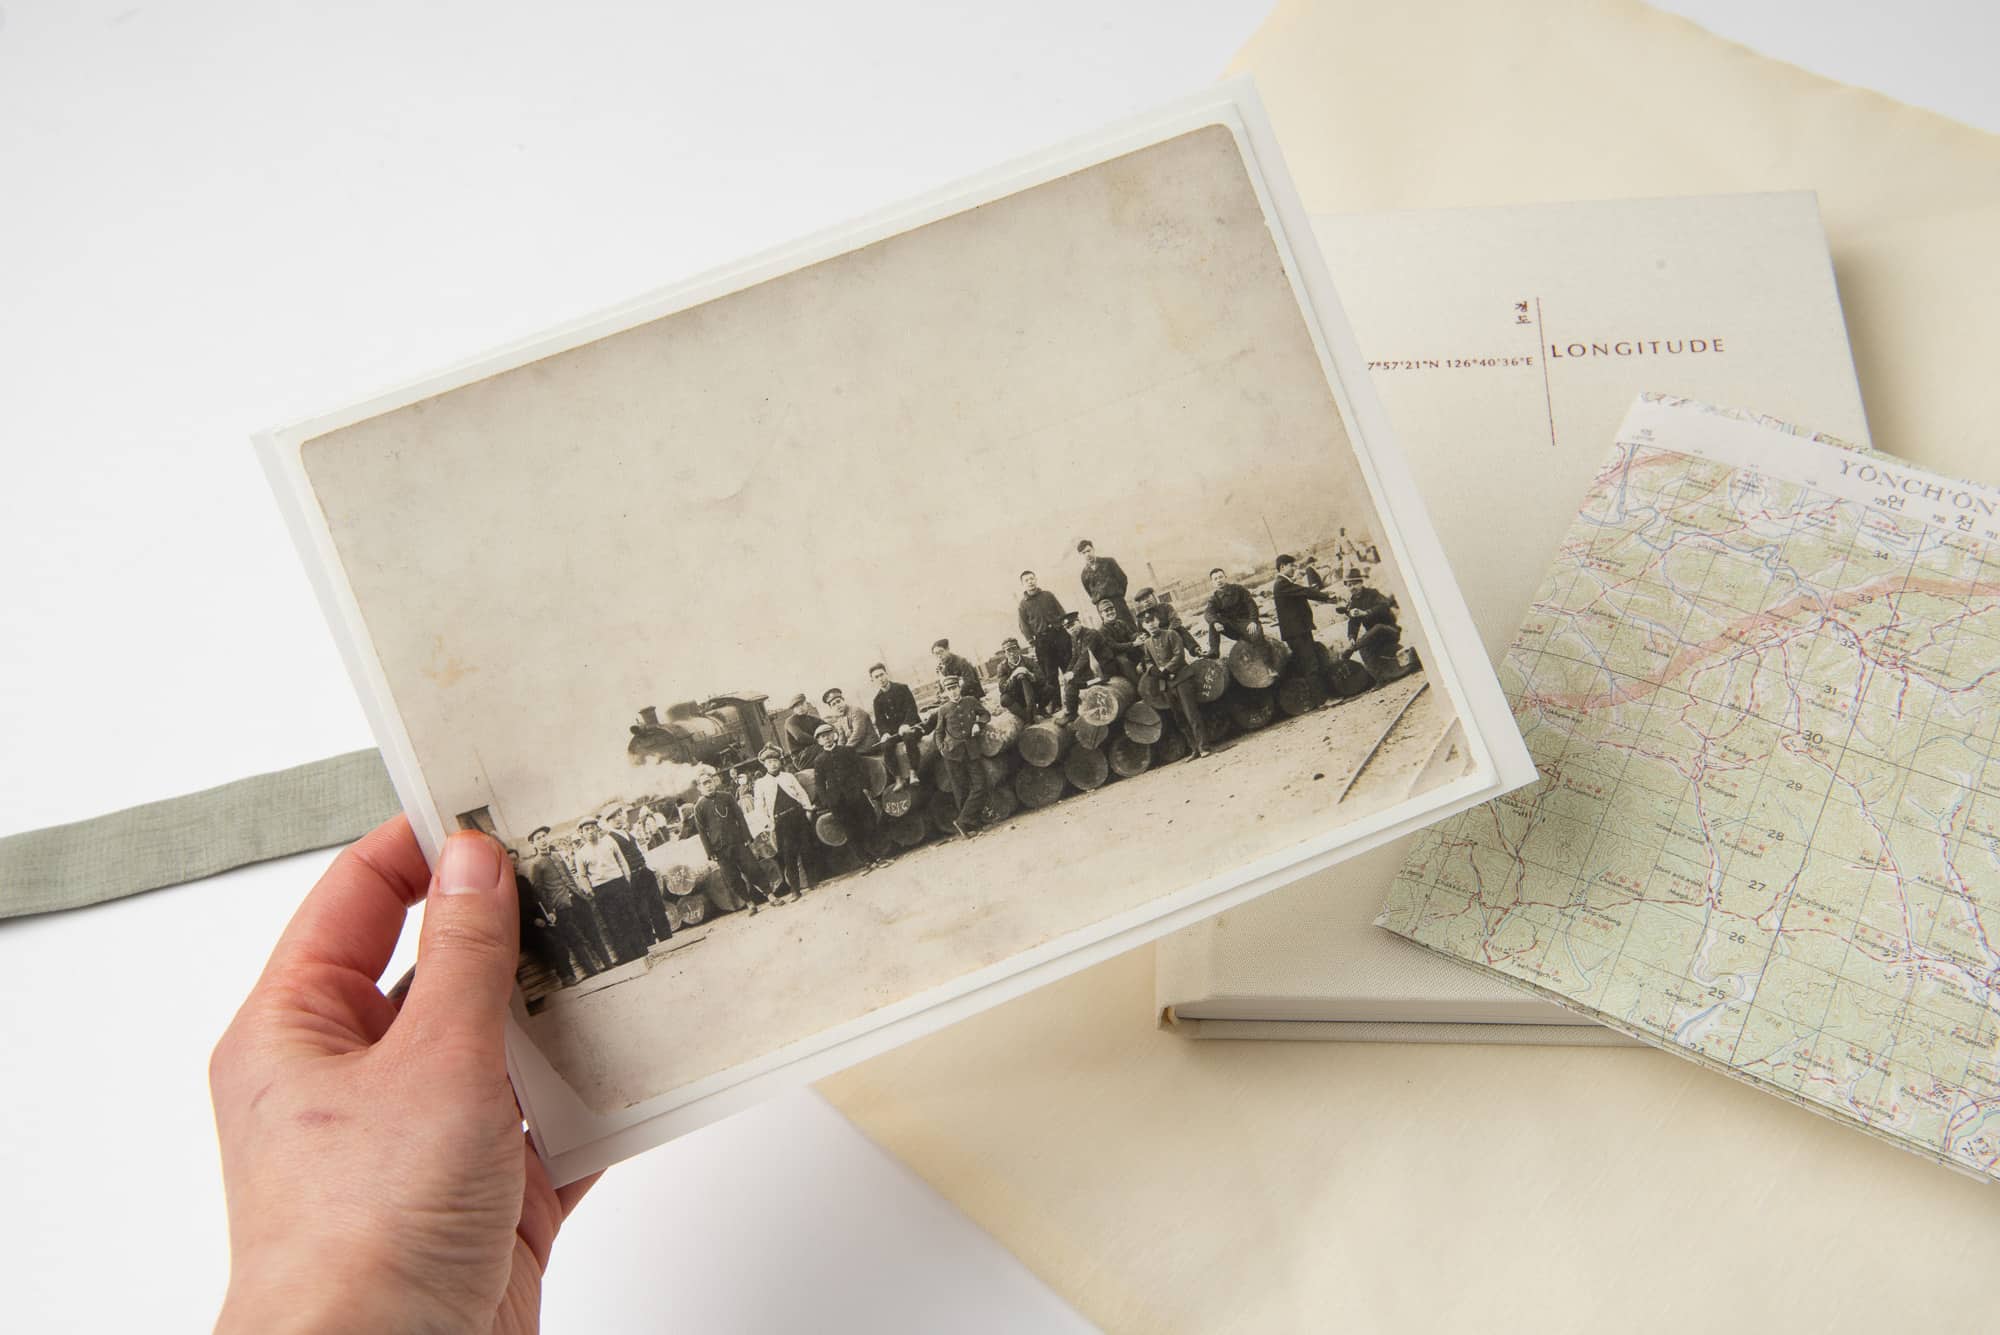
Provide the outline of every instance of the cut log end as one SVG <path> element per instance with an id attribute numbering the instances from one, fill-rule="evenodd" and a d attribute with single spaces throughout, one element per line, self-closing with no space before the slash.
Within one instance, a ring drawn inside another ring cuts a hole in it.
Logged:
<path id="1" fill-rule="evenodd" d="M 1105 683 L 1085 688 L 1079 697 L 1078 714 L 1087 721 L 1107 727 L 1114 723 L 1137 698 L 1137 692 L 1132 683 L 1122 678 L 1114 678 Z"/>
<path id="2" fill-rule="evenodd" d="M 817 817 L 814 822 L 815 833 L 822 843 L 834 847 L 844 846 L 848 841 L 848 834 L 839 818 L 831 812 L 824 812 Z"/>
<path id="3" fill-rule="evenodd" d="M 1055 767 L 1047 768 L 1029 766 L 1016 773 L 1012 789 L 1022 805 L 1032 808 L 1049 806 L 1061 797 L 1067 782 L 1064 769 Z"/>
<path id="4" fill-rule="evenodd" d="M 1278 709 L 1288 717 L 1301 715 L 1317 707 L 1322 701 L 1323 697 L 1316 683 L 1301 674 L 1289 678 L 1279 684 L 1276 695 Z"/>
<path id="5" fill-rule="evenodd" d="M 1016 749 L 1020 757 L 1032 766 L 1047 767 L 1056 764 L 1069 749 L 1073 739 L 1069 732 L 1053 721 L 1045 720 L 1021 730 Z"/>
<path id="6" fill-rule="evenodd" d="M 1102 786 L 1108 777 L 1109 763 L 1104 749 L 1078 748 L 1071 751 L 1064 761 L 1063 772 L 1069 783 L 1080 790 L 1092 790 Z"/>
<path id="7" fill-rule="evenodd" d="M 1108 762 L 1111 769 L 1124 778 L 1130 778 L 1146 771 L 1152 763 L 1152 747 L 1148 744 L 1137 742 L 1128 737 L 1120 737 L 1111 743 L 1107 749 Z"/>

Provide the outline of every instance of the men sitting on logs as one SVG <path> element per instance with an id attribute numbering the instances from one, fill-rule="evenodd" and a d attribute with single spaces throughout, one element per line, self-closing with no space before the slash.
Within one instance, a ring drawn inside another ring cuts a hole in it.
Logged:
<path id="1" fill-rule="evenodd" d="M 897 788 L 920 784 L 920 736 L 923 730 L 923 719 L 913 693 L 907 685 L 891 681 L 885 664 L 875 663 L 869 669 L 869 675 L 877 690 L 874 702 L 874 720 L 879 733 L 887 741 L 883 757 L 889 765 Z"/>
<path id="2" fill-rule="evenodd" d="M 933 643 L 932 649 L 937 665 L 939 680 L 949 676 L 958 678 L 967 696 L 976 699 L 984 695 L 984 685 L 977 668 L 971 661 L 952 651 L 949 640 L 941 637 Z"/>
<path id="3" fill-rule="evenodd" d="M 1115 604 L 1118 615 L 1130 623 L 1132 614 L 1126 601 L 1127 577 L 1115 559 L 1096 556 L 1093 542 L 1086 539 L 1078 541 L 1076 549 L 1084 558 L 1080 581 L 1091 606 L 1096 607 L 1108 596 Z"/>
<path id="4" fill-rule="evenodd" d="M 1319 589 L 1291 554 L 1278 556 L 1272 591 L 1279 637 L 1291 651 L 1287 670 L 1307 677 L 1323 688 L 1324 667 L 1321 651 L 1314 634 L 1314 602 L 1338 606 L 1338 600 Z"/>
<path id="5" fill-rule="evenodd" d="M 1053 702 L 1060 696 L 1060 672 L 1071 659 L 1072 649 L 1068 634 L 1063 628 L 1065 609 L 1053 593 L 1040 587 L 1035 571 L 1024 570 L 1019 574 L 1023 590 L 1018 606 L 1017 615 L 1023 643 L 1032 653 L 1040 674 L 1043 700 Z"/>
<path id="6" fill-rule="evenodd" d="M 1219 657 L 1221 635 L 1226 633 L 1232 640 L 1242 643 L 1253 643 L 1271 667 L 1277 667 L 1277 659 L 1263 628 L 1255 599 L 1244 585 L 1228 581 L 1225 570 L 1216 566 L 1209 573 L 1212 590 L 1204 611 L 1209 637 L 1208 657 Z"/>
<path id="7" fill-rule="evenodd" d="M 1042 677 L 1037 666 L 1027 659 L 1018 640 L 1009 636 L 1001 645 L 1002 657 L 998 672 L 1000 704 L 1026 724 L 1033 724 L 1042 714 L 1055 712 L 1055 698 L 1044 694 Z"/>
<path id="8" fill-rule="evenodd" d="M 863 871 L 871 870 L 885 863 L 878 844 L 877 814 L 868 790 L 868 771 L 859 752 L 841 738 L 832 723 L 826 723 L 815 738 L 822 754 L 814 770 L 818 808 L 836 816 L 847 835 L 847 846 Z"/>
<path id="9" fill-rule="evenodd" d="M 765 773 L 756 779 L 753 789 L 757 823 L 770 829 L 782 886 L 796 899 L 813 888 L 814 882 L 808 863 L 814 840 L 811 815 L 813 803 L 798 775 L 783 769 L 783 755 L 776 746 L 767 746 L 759 755 Z"/>
<path id="10" fill-rule="evenodd" d="M 932 716 L 931 726 L 953 795 L 959 803 L 954 826 L 962 839 L 974 837 L 989 815 L 987 774 L 978 740 L 990 715 L 982 702 L 965 694 L 961 677 L 941 676 L 942 701 Z"/>
<path id="11" fill-rule="evenodd" d="M 826 709 L 825 720 L 833 725 L 843 742 L 858 751 L 871 752 L 879 747 L 880 739 L 875 721 L 866 710 L 846 702 L 842 689 L 835 687 L 824 692 L 822 699 Z"/>
<path id="12" fill-rule="evenodd" d="M 712 766 L 702 765 L 697 774 L 697 787 L 701 795 L 694 807 L 694 822 L 704 850 L 734 897 L 749 904 L 749 916 L 755 916 L 762 905 L 770 905 L 771 899 L 759 882 L 762 872 L 752 845 L 753 838 L 744 814 L 733 795 L 725 791 L 721 774 Z"/>
<path id="13" fill-rule="evenodd" d="M 1145 628 L 1139 642 L 1143 672 L 1159 679 L 1173 705 L 1173 717 L 1188 746 L 1190 758 L 1199 758 L 1207 754 L 1199 711 L 1200 703 L 1195 658 L 1200 652 L 1191 634 L 1184 628 L 1169 625 L 1169 611 L 1158 603 L 1150 603 L 1140 613 Z"/>

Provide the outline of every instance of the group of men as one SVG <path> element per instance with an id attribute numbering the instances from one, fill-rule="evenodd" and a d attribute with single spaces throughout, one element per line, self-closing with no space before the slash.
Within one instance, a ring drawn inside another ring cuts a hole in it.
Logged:
<path id="1" fill-rule="evenodd" d="M 1275 667 L 1281 660 L 1267 637 L 1256 596 L 1219 567 L 1210 571 L 1211 593 L 1200 614 L 1208 643 L 1203 647 L 1175 609 L 1170 595 L 1145 587 L 1129 593 L 1129 578 L 1118 562 L 1085 538 L 1075 545 L 1083 563 L 1078 581 L 1097 616 L 1089 625 L 1029 570 L 1019 572 L 1018 636 L 1003 640 L 997 672 L 999 704 L 1029 725 L 1045 717 L 1066 724 L 1075 721 L 1083 688 L 1123 676 L 1139 689 L 1148 675 L 1157 676 L 1191 756 L 1204 756 L 1210 748 L 1200 723 L 1196 659 L 1220 657 L 1222 637 L 1249 644 Z M 987 776 L 979 761 L 978 739 L 989 721 L 980 669 L 942 638 L 931 645 L 939 683 L 939 707 L 926 718 L 909 686 L 892 680 L 881 662 L 868 669 L 876 691 L 872 711 L 849 701 L 838 687 L 823 692 L 818 714 L 801 694 L 793 699 L 786 729 L 794 764 L 819 772 L 820 807 L 836 811 L 870 867 L 883 857 L 878 818 L 862 784 L 858 755 L 882 755 L 898 788 L 919 784 L 920 741 L 926 733 L 934 736 L 957 807 L 957 829 L 970 838 L 988 819 Z M 1351 640 L 1365 624 L 1394 617 L 1392 601 L 1366 586 L 1358 565 L 1346 569 L 1344 596 L 1335 596 L 1318 570 L 1288 554 L 1279 557 L 1271 591 L 1287 674 L 1308 674 L 1330 695 L 1329 662 L 1317 643 L 1314 606 L 1322 603 L 1348 613 Z M 1342 530 L 1335 553 L 1341 560 L 1358 559 L 1364 550 Z M 836 777 L 832 799 L 823 766 L 830 758 Z"/>
<path id="2" fill-rule="evenodd" d="M 783 724 L 785 747 L 767 746 L 732 789 L 721 771 L 704 765 L 697 773 L 698 800 L 684 813 L 683 832 L 696 834 L 732 897 L 750 910 L 797 901 L 826 873 L 814 818 L 830 812 L 845 830 L 853 867 L 870 871 L 893 855 L 863 757 L 882 756 L 896 789 L 921 786 L 921 739 L 932 736 L 953 799 L 959 836 L 972 838 L 990 821 L 989 782 L 980 741 L 991 720 L 981 670 L 942 637 L 931 645 L 938 683 L 937 706 L 926 716 L 910 686 L 892 679 L 885 663 L 871 664 L 872 710 L 851 702 L 838 686 L 822 692 L 820 713 L 798 694 Z M 1073 723 L 1084 687 L 1122 676 L 1138 690 L 1155 677 L 1193 758 L 1213 749 L 1202 731 L 1196 659 L 1220 657 L 1222 637 L 1250 646 L 1278 666 L 1254 593 L 1218 567 L 1209 572 L 1211 591 L 1198 620 L 1208 639 L 1204 647 L 1165 594 L 1144 587 L 1128 595 L 1129 579 L 1119 564 L 1082 540 L 1080 584 L 1097 616 L 1087 625 L 1029 570 L 1020 571 L 1016 636 L 1003 641 L 997 673 L 999 705 L 1030 725 L 1044 718 Z M 523 911 L 565 983 L 639 956 L 672 934 L 662 888 L 642 852 L 672 836 L 666 820 L 646 809 L 632 825 L 622 812 L 580 822 L 574 849 L 557 849 L 546 826 L 530 835 L 534 851 L 521 865 Z M 1370 629 L 1394 624 L 1393 601 L 1366 585 L 1358 566 L 1347 568 L 1339 597 L 1310 564 L 1282 554 L 1270 590 L 1286 674 L 1324 675 L 1329 665 L 1316 640 L 1315 605 L 1347 612 L 1349 639 L 1359 644 Z M 759 852 L 758 837 L 768 835 L 772 857 Z"/>
<path id="3" fill-rule="evenodd" d="M 558 846 L 548 826 L 537 827 L 530 835 L 530 852 L 515 859 L 524 943 L 541 956 L 565 985 L 637 958 L 673 934 L 663 886 L 645 861 L 644 850 L 668 839 L 668 827 L 658 813 L 647 810 L 635 826 L 623 810 L 579 821 L 573 846 Z"/>
<path id="4" fill-rule="evenodd" d="M 1085 562 L 1081 584 L 1097 611 L 1097 625 L 1088 627 L 1028 570 L 1022 571 L 1017 618 L 1021 636 L 1003 641 L 1000 700 L 1029 724 L 1046 715 L 1066 724 L 1074 720 L 1083 686 L 1119 675 L 1140 688 L 1147 676 L 1157 677 L 1191 757 L 1204 756 L 1210 748 L 1200 720 L 1196 658 L 1219 658 L 1222 638 L 1250 645 L 1275 668 L 1280 661 L 1267 636 L 1256 596 L 1219 566 L 1209 572 L 1211 592 L 1200 613 L 1208 644 L 1202 648 L 1165 593 L 1141 588 L 1126 602 L 1127 578 L 1115 560 L 1097 555 L 1091 542 L 1077 544 Z M 1317 641 L 1314 604 L 1328 604 L 1349 614 L 1349 639 L 1359 643 L 1365 629 L 1394 619 L 1393 601 L 1367 585 L 1358 565 L 1347 567 L 1344 598 L 1329 592 L 1326 579 L 1313 566 L 1285 553 L 1278 557 L 1271 591 L 1279 638 L 1289 651 L 1282 660 L 1286 674 L 1306 676 L 1331 695 L 1330 663 Z M 1337 552 L 1361 553 L 1342 531 Z"/>

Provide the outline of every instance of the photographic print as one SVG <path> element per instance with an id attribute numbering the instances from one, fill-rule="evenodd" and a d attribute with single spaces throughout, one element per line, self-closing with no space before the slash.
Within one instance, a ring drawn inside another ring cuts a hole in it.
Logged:
<path id="1" fill-rule="evenodd" d="M 1430 600 L 1397 552 L 1399 524 L 1378 505 L 1240 123 L 1182 116 L 1177 127 L 920 222 L 325 430 L 301 430 L 287 447 L 400 743 L 437 829 L 484 828 L 515 852 L 522 903 L 520 1034 L 588 1114 L 617 1126 L 1007 973 L 1100 942 L 1304 857 L 1441 807 L 1441 793 L 1489 797 L 1504 778 L 1455 672 L 1490 675 L 1476 645 L 1445 661 Z"/>

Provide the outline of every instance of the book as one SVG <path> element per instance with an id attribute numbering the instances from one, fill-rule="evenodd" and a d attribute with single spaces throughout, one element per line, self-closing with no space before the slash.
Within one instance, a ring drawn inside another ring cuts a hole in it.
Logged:
<path id="1" fill-rule="evenodd" d="M 421 845 L 431 857 L 453 830 L 483 830 L 515 852 L 523 944 L 507 1052 L 519 1102 L 554 1181 L 567 1181 L 1530 781 L 1534 775 L 1487 657 L 1406 474 L 1253 92 L 1242 81 L 263 438 L 262 455 Z M 1274 714 L 1285 645 L 1255 614 L 1288 558 L 1341 550 L 1343 540 L 1369 550 L 1374 649 L 1345 669 L 1384 683 L 1357 707 L 1397 735 L 1335 735 L 1325 712 Z M 1197 629 L 1220 627 L 1190 658 L 1174 609 Z M 1445 756 L 1425 748 L 1447 726 L 1458 740 Z"/>
<path id="2" fill-rule="evenodd" d="M 1859 446 L 1869 437 L 1816 198 L 1807 191 L 1315 217 L 1314 227 L 1373 377 L 1490 654 L 1499 659 L 1624 414 L 1637 393 L 1656 389 L 1812 423 Z M 1157 948 L 1157 1000 L 1162 1018 L 1193 1037 L 1533 1041 L 1626 1041 L 1573 1012 L 1400 940 L 1372 924 L 1408 847 L 1406 839 L 1161 940 Z"/>

